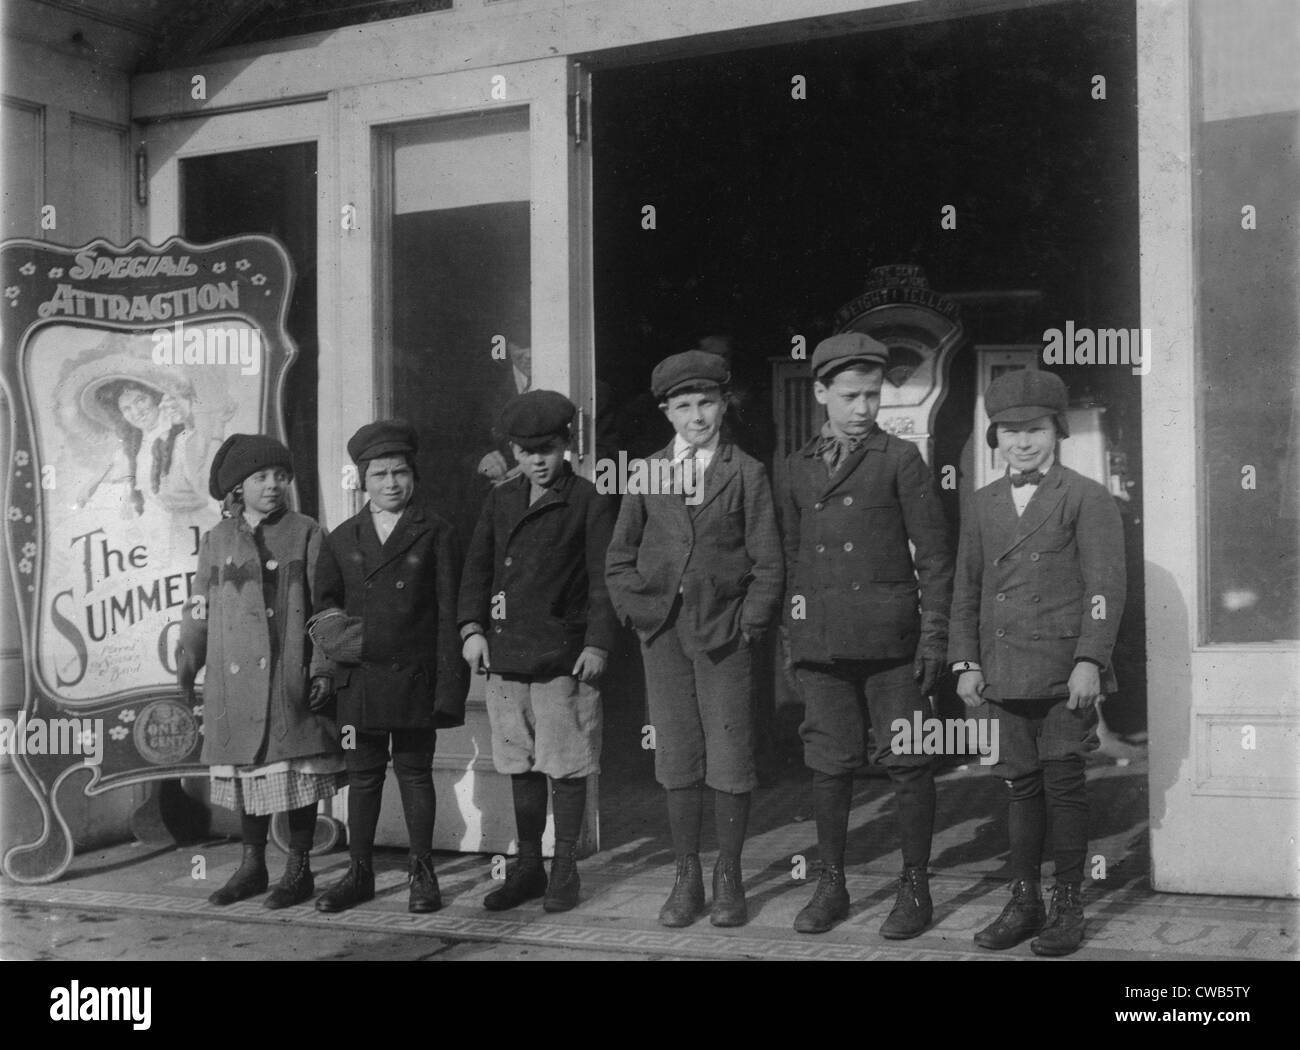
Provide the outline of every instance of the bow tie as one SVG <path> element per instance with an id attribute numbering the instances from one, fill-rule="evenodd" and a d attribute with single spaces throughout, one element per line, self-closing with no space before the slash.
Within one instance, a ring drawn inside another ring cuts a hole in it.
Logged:
<path id="1" fill-rule="evenodd" d="M 1035 470 L 1011 475 L 1011 481 L 1014 487 L 1019 487 L 1030 484 L 1035 485 L 1041 483 L 1044 477 L 1043 472 Z"/>

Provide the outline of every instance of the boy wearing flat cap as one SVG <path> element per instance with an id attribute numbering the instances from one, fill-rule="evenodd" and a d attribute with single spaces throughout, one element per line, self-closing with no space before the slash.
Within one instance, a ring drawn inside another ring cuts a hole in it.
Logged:
<path id="1" fill-rule="evenodd" d="M 311 636 L 336 662 L 337 720 L 341 731 L 351 729 L 354 746 L 344 748 L 349 777 L 348 826 L 350 865 L 345 876 L 317 900 L 318 911 L 337 912 L 374 898 L 373 845 L 390 751 L 403 806 L 410 846 L 409 911 L 433 912 L 442 906 L 433 864 L 432 845 L 436 798 L 431 773 L 437 729 L 462 726 L 468 682 L 456 626 L 456 603 L 461 564 L 452 525 L 415 501 L 417 436 L 411 425 L 396 419 L 363 425 L 347 444 L 370 502 L 331 533 L 320 559 Z"/>
<path id="2" fill-rule="evenodd" d="M 916 445 L 883 432 L 875 423 L 888 353 L 884 345 L 862 333 L 842 333 L 820 342 L 811 358 L 816 400 L 827 408 L 827 420 L 819 435 L 790 457 L 780 500 L 787 570 L 785 623 L 793 668 L 806 711 L 801 731 L 806 763 L 812 772 L 821 872 L 813 898 L 794 920 L 798 932 L 821 934 L 849 915 L 844 863 L 854 772 L 870 758 L 887 768 L 895 798 L 903 864 L 895 905 L 879 931 L 888 939 L 905 939 L 921 934 L 933 918 L 927 873 L 935 813 L 935 789 L 930 756 L 894 753 L 889 746 L 894 720 L 930 717 L 928 700 L 945 657 L 947 617 L 951 596 L 952 558 L 938 492 Z M 868 726 L 875 732 L 874 755 L 867 755 Z"/>
<path id="3" fill-rule="evenodd" d="M 205 666 L 203 762 L 209 766 L 211 801 L 240 814 L 243 857 L 237 872 L 208 898 L 213 905 L 228 905 L 263 892 L 268 886 L 265 850 L 272 814 L 286 811 L 289 827 L 289 854 L 283 876 L 263 903 L 271 910 L 305 902 L 315 890 L 308 858 L 313 841 L 318 800 L 331 797 L 345 784 L 344 761 L 333 720 L 321 711 L 331 695 L 331 662 L 308 640 L 306 626 L 312 607 L 314 573 L 326 535 L 313 519 L 286 508 L 294 470 L 288 448 L 270 436 L 233 434 L 219 447 L 210 469 L 209 490 L 214 500 L 227 500 L 232 513 L 201 537 L 193 597 L 184 607 L 177 653 L 178 681 L 183 692 L 193 692 L 197 673 Z"/>
<path id="4" fill-rule="evenodd" d="M 713 874 L 712 924 L 735 927 L 748 921 L 740 860 L 756 776 L 752 748 L 753 724 L 751 705 L 754 642 L 774 621 L 781 595 L 782 557 L 769 484 L 761 463 L 720 437 L 728 375 L 725 359 L 696 349 L 667 358 L 653 369 L 652 390 L 677 434 L 649 463 L 675 482 L 667 492 L 624 496 L 606 564 L 610 595 L 617 612 L 639 635 L 644 659 L 650 718 L 654 729 L 656 777 L 666 790 L 676 867 L 675 886 L 658 919 L 669 928 L 689 925 L 704 911 L 705 898 L 699 853 L 705 785 L 712 788 L 720 854 Z"/>
<path id="5" fill-rule="evenodd" d="M 542 896 L 546 912 L 565 912 L 578 904 L 580 885 L 575 856 L 586 804 L 588 777 L 598 773 L 601 744 L 601 700 L 598 684 L 617 629 L 604 578 L 604 560 L 614 522 L 612 503 L 590 482 L 575 475 L 564 458 L 576 407 L 557 391 L 535 390 L 516 396 L 506 406 L 499 421 L 521 473 L 489 492 L 470 544 L 460 593 L 458 618 L 464 659 L 475 673 L 487 675 L 486 694 L 495 769 L 511 776 L 519 856 L 508 868 L 503 885 L 484 897 L 487 910 L 505 910 Z M 541 842 L 546 820 L 549 776 L 556 843 L 549 881 L 542 865 Z"/>
<path id="6" fill-rule="evenodd" d="M 985 397 L 990 423 L 985 439 L 1009 464 L 1007 475 L 977 491 L 963 520 L 955 581 L 950 652 L 961 698 L 971 709 L 987 703 L 986 714 L 999 719 L 1000 761 L 991 770 L 1008 784 L 1012 897 L 997 920 L 974 936 L 976 945 L 993 950 L 1009 949 L 1029 937 L 1035 954 L 1057 957 L 1077 950 L 1085 931 L 1081 894 L 1088 825 L 1084 756 L 1097 747 L 1095 706 L 1107 687 L 1113 688 L 1112 653 L 1125 599 L 1125 560 L 1121 518 L 1107 489 L 1059 463 L 1059 440 L 1068 436 L 1066 385 L 1054 374 L 1033 369 L 1009 372 L 992 382 Z M 1045 915 L 1038 882 L 1049 820 L 1056 879 L 1050 909 Z"/>

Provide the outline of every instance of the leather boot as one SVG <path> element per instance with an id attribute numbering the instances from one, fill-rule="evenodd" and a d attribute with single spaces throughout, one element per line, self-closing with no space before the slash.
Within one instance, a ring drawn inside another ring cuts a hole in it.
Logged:
<path id="1" fill-rule="evenodd" d="M 1082 944 L 1085 922 L 1081 899 L 1081 886 L 1077 883 L 1058 883 L 1054 887 L 1052 900 L 1042 932 L 1030 944 L 1031 950 L 1039 956 L 1063 956 L 1075 952 Z"/>
<path id="2" fill-rule="evenodd" d="M 441 893 L 433 866 L 433 853 L 429 851 L 410 860 L 408 911 L 412 913 L 434 913 L 442 907 Z"/>
<path id="3" fill-rule="evenodd" d="M 317 899 L 315 907 L 318 911 L 328 913 L 339 912 L 373 899 L 375 892 L 375 879 L 372 862 L 353 858 L 350 862 L 347 873 Z"/>
<path id="4" fill-rule="evenodd" d="M 213 892 L 208 899 L 210 903 L 219 906 L 226 906 L 264 892 L 268 888 L 269 878 L 265 862 L 265 843 L 258 845 L 244 844 L 240 866 L 224 886 Z"/>
<path id="5" fill-rule="evenodd" d="M 1040 931 L 1044 925 L 1045 911 L 1037 882 L 1021 879 L 1014 881 L 1011 888 L 1012 896 L 997 919 L 974 935 L 974 943 L 980 947 L 992 950 L 1005 950 L 1013 947 Z"/>
<path id="6" fill-rule="evenodd" d="M 710 919 L 712 925 L 720 927 L 736 927 L 745 925 L 748 919 L 746 898 L 743 884 L 741 867 L 738 858 L 718 858 L 713 874 L 713 901 Z"/>
<path id="7" fill-rule="evenodd" d="M 500 911 L 514 908 L 527 901 L 542 897 L 547 892 L 547 877 L 540 854 L 521 852 L 513 863 L 508 864 L 505 878 L 501 886 L 486 895 L 483 904 L 487 910 Z"/>
<path id="8" fill-rule="evenodd" d="M 309 851 L 290 849 L 284 872 L 276 887 L 270 893 L 264 902 L 266 908 L 274 910 L 286 908 L 302 903 L 311 897 L 314 890 L 314 879 L 309 862 Z"/>
<path id="9" fill-rule="evenodd" d="M 933 909 L 928 884 L 928 874 L 924 868 L 908 867 L 899 877 L 899 887 L 895 905 L 878 932 L 887 939 L 908 939 L 920 935 L 931 922 Z"/>
<path id="10" fill-rule="evenodd" d="M 676 928 L 688 926 L 703 913 L 705 906 L 705 897 L 700 859 L 698 854 L 690 854 L 677 859 L 675 883 L 668 899 L 659 912 L 658 922 L 665 927 Z"/>
<path id="11" fill-rule="evenodd" d="M 557 842 L 551 868 L 549 881 L 545 890 L 544 910 L 551 913 L 566 911 L 576 907 L 579 902 L 580 881 L 577 866 L 576 843 L 566 842 Z"/>
<path id="12" fill-rule="evenodd" d="M 848 916 L 850 901 L 845 882 L 844 869 L 837 865 L 824 865 L 812 899 L 797 915 L 793 927 L 799 933 L 818 934 L 826 932 Z"/>

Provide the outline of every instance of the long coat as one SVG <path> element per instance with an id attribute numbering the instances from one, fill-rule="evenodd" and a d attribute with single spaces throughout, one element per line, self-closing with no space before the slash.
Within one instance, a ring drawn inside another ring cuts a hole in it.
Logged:
<path id="1" fill-rule="evenodd" d="M 606 560 L 606 576 L 615 611 L 647 641 L 666 625 L 679 592 L 682 596 L 685 625 L 699 650 L 707 653 L 731 643 L 743 629 L 758 631 L 770 626 L 777 616 L 783 577 L 782 554 L 771 491 L 762 464 L 733 445 L 721 441 L 703 477 L 703 491 L 698 505 L 688 505 L 682 494 L 625 494 Z M 650 458 L 650 465 L 672 459 L 672 444 Z"/>
<path id="2" fill-rule="evenodd" d="M 461 656 L 456 620 L 456 604 L 461 565 L 454 530 L 446 520 L 414 503 L 407 506 L 386 542 L 381 545 L 369 505 L 331 532 L 322 551 L 316 577 L 316 613 L 335 608 L 362 621 L 362 647 L 360 664 L 338 664 L 335 675 L 338 725 L 352 725 L 361 731 L 450 728 L 463 725 L 469 671 Z"/>
<path id="3" fill-rule="evenodd" d="M 1067 697 L 1068 679 L 1078 658 L 1089 658 L 1108 671 L 1125 601 L 1126 579 L 1122 523 L 1112 496 L 1101 485 L 1062 465 L 1052 466 L 1022 513 L 1017 517 L 1010 478 L 1005 476 L 976 492 L 962 523 L 952 612 L 950 660 L 979 662 L 985 679 L 987 700 Z M 1113 689 L 1113 675 L 1105 674 L 1104 686 Z"/>
<path id="4" fill-rule="evenodd" d="M 530 481 L 522 476 L 493 489 L 486 499 L 469 548 L 459 596 L 459 623 L 477 622 L 487 634 L 492 672 L 550 677 L 570 674 L 584 646 L 612 650 L 617 639 L 617 620 L 610 602 L 604 576 L 605 557 L 614 523 L 613 501 L 597 492 L 593 483 L 572 474 L 566 463 L 564 475 L 535 503 L 529 505 Z"/>
<path id="5" fill-rule="evenodd" d="M 942 660 L 946 651 L 946 631 L 952 584 L 952 556 L 939 494 L 916 446 L 875 428 L 831 477 L 817 451 L 818 437 L 790 456 L 780 502 L 787 571 L 784 623 L 788 626 L 792 662 L 828 663 L 837 660 L 911 659 L 917 651 Z"/>
<path id="6" fill-rule="evenodd" d="M 330 662 L 312 647 L 305 624 L 312 610 L 312 582 L 326 534 L 313 519 L 287 510 L 266 517 L 259 528 L 262 549 L 243 515 L 222 520 L 201 538 L 193 598 L 184 605 L 177 660 L 194 672 L 208 666 L 203 692 L 204 736 L 201 761 L 210 765 L 253 765 L 338 751 L 338 736 L 332 719 L 312 712 L 306 705 L 311 675 L 330 674 Z"/>

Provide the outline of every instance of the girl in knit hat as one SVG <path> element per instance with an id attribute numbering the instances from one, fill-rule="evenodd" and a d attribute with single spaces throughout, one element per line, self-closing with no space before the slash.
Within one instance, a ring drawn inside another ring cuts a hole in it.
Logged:
<path id="1" fill-rule="evenodd" d="M 177 656 L 178 680 L 182 691 L 192 692 L 197 674 L 205 665 L 203 762 L 210 766 L 211 801 L 241 814 L 243 861 L 231 879 L 208 898 L 213 904 L 227 905 L 265 891 L 269 883 L 264 853 L 272 814 L 288 812 L 290 854 L 282 879 L 265 901 L 266 908 L 283 908 L 308 900 L 315 888 L 308 857 L 314 836 L 317 804 L 347 783 L 334 720 L 324 711 L 332 696 L 332 665 L 324 654 L 314 651 L 305 627 L 313 605 L 312 583 L 325 532 L 314 520 L 286 508 L 293 471 L 289 450 L 269 436 L 234 434 L 219 449 L 210 468 L 209 490 L 214 500 L 227 501 L 233 512 L 202 537 L 192 598 L 185 604 Z"/>

